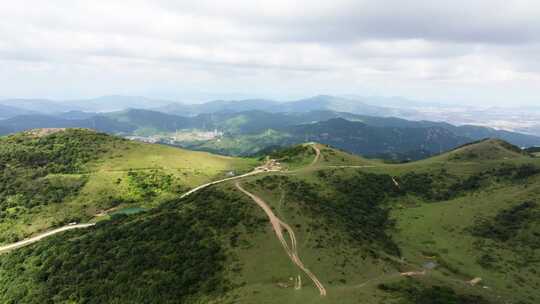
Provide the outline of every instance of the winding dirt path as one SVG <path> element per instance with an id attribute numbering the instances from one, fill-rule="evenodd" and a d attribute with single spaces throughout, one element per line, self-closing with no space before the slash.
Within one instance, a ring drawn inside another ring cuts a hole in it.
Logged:
<path id="1" fill-rule="evenodd" d="M 262 173 L 269 172 L 277 172 L 281 170 L 270 169 L 269 166 L 269 162 L 268 162 L 264 165 L 256 168 L 252 171 L 245 174 L 218 180 L 204 184 L 198 186 L 181 195 L 180 198 L 184 198 L 194 193 L 212 185 L 213 185 L 233 180 L 239 179 L 250 176 Z"/>
<path id="2" fill-rule="evenodd" d="M 316 154 L 313 160 L 310 164 L 310 166 L 312 166 L 316 165 L 319 161 L 321 155 L 321 151 L 320 150 L 316 145 L 317 144 L 310 144 L 310 145 L 314 150 Z"/>
<path id="3" fill-rule="evenodd" d="M 95 225 L 95 223 L 87 223 L 85 224 L 68 225 L 57 229 L 51 230 L 27 239 L 0 247 L 0 254 L 15 249 L 29 245 L 39 241 L 49 236 L 69 230 L 75 229 L 86 228 L 90 227 Z M 180 198 L 186 197 L 192 194 L 209 186 L 224 182 L 242 178 L 258 174 L 265 172 L 279 171 L 270 169 L 268 163 L 264 165 L 256 168 L 252 171 L 248 173 L 241 175 L 223 179 L 207 183 L 196 187 L 183 194 Z M 97 217 L 105 216 L 111 211 L 115 210 L 117 208 L 114 208 L 101 212 L 95 215 Z"/>
<path id="4" fill-rule="evenodd" d="M 300 268 L 313 282 L 319 291 L 321 296 L 326 296 L 327 292 L 323 284 L 318 279 L 303 263 L 298 255 L 297 240 L 294 231 L 288 224 L 284 222 L 275 215 L 270 207 L 266 203 L 266 202 L 259 197 L 249 192 L 240 186 L 238 180 L 235 184 L 236 188 L 249 197 L 264 211 L 269 219 L 275 233 L 278 239 L 292 262 Z M 291 241 L 291 245 L 288 244 L 283 235 L 283 229 L 287 232 Z"/>
<path id="5" fill-rule="evenodd" d="M 86 228 L 96 225 L 93 223 L 87 223 L 89 224 L 84 224 L 70 225 L 46 232 L 30 238 L 14 243 L 0 247 L 0 254 L 8 251 L 29 245 L 39 241 L 47 237 L 66 231 L 74 229 L 79 229 Z"/>

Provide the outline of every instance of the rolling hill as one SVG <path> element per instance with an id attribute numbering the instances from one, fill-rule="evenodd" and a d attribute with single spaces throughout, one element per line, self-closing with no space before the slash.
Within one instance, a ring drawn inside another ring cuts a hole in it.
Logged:
<path id="1" fill-rule="evenodd" d="M 2 172 L 0 187 L 0 244 L 21 239 L 39 231 L 74 221 L 88 221 L 104 210 L 115 208 L 151 206 L 168 196 L 176 194 L 204 182 L 220 177 L 231 171 L 243 172 L 256 163 L 251 160 L 237 159 L 157 145 L 151 145 L 134 142 L 84 129 L 38 129 L 0 138 L 0 168 Z"/>
<path id="2" fill-rule="evenodd" d="M 6 128 L 12 132 L 21 132 L 27 130 L 42 128 L 88 128 L 113 134 L 127 134 L 134 132 L 137 128 L 137 126 L 119 121 L 100 115 L 96 115 L 89 118 L 78 119 L 73 117 L 66 118 L 50 115 L 35 114 L 33 115 L 26 115 L 18 116 L 0 121 L 0 127 Z"/>
<path id="3" fill-rule="evenodd" d="M 22 186 L 44 178 L 23 179 L 26 168 L 37 168 L 48 179 L 61 177 L 64 182 L 55 185 L 71 185 L 71 197 L 80 197 L 79 206 L 88 212 L 80 221 L 90 220 L 95 212 L 112 206 L 103 202 L 108 195 L 124 200 L 120 206 L 144 206 L 146 211 L 112 213 L 102 216 L 96 226 L 57 234 L 27 247 L 14 250 L 0 256 L 0 301 L 32 303 L 52 302 L 179 303 L 403 303 L 407 304 L 448 303 L 488 304 L 503 303 L 535 303 L 540 299 L 538 270 L 540 253 L 539 223 L 540 161 L 499 140 L 488 140 L 464 146 L 434 158 L 403 164 L 386 164 L 352 155 L 325 145 L 310 143 L 270 152 L 267 168 L 257 173 L 225 179 L 186 196 L 181 194 L 189 188 L 222 175 L 225 170 L 247 170 L 255 162 L 159 146 L 139 144 L 83 130 L 43 131 L 3 138 L 3 158 L 21 165 L 8 167 L 14 176 L 20 176 Z M 41 202 L 30 200 L 37 212 L 43 212 L 43 206 L 58 205 L 69 211 L 73 203 L 69 199 L 52 204 L 44 197 Z M 24 197 L 2 199 L 3 205 L 26 201 Z M 69 154 L 55 154 L 54 149 L 62 142 Z M 448 161 L 456 156 L 477 153 L 478 157 Z M 21 223 L 39 223 L 41 217 L 26 217 Z M 88 179 L 77 193 L 74 189 L 84 176 Z M 2 189 L 13 190 L 14 185 L 4 185 Z"/>
<path id="4" fill-rule="evenodd" d="M 527 156 L 527 152 L 517 147 L 499 139 L 486 139 L 479 141 L 463 145 L 439 157 L 449 161 L 468 161 L 478 159 L 485 160 L 507 160 L 520 158 Z"/>
<path id="5" fill-rule="evenodd" d="M 177 145 L 187 148 L 229 155 L 251 155 L 275 146 L 286 146 L 312 140 L 332 145 L 349 152 L 367 156 L 398 160 L 413 160 L 425 158 L 452 149 L 468 142 L 489 138 L 498 138 L 522 147 L 540 145 L 540 137 L 474 126 L 454 126 L 446 123 L 426 121 L 412 121 L 391 117 L 379 117 L 329 111 L 293 112 L 282 113 L 261 111 L 221 112 L 187 117 L 140 109 L 130 109 L 123 111 L 100 114 L 76 111 L 55 115 L 31 115 L 19 116 L 0 121 L 0 126 L 12 132 L 35 128 L 90 128 L 116 135 L 145 136 L 169 144 Z M 192 132 L 213 132 L 220 131 L 210 138 L 191 136 Z M 187 137 L 177 137 L 176 131 L 189 133 Z"/>

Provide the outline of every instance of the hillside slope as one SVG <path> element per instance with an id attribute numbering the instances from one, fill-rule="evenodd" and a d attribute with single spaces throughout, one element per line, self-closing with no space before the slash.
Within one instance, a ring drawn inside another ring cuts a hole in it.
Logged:
<path id="1" fill-rule="evenodd" d="M 218 156 L 200 152 L 194 152 L 163 146 L 138 143 L 84 129 L 41 129 L 0 138 L 0 168 L 2 172 L 0 183 L 0 244 L 16 241 L 39 231 L 71 222 L 86 221 L 104 215 L 103 211 L 113 208 L 138 207 L 147 207 L 157 204 L 162 200 L 202 183 L 221 177 L 231 171 L 243 172 L 255 165 L 255 161 Z"/>
<path id="2" fill-rule="evenodd" d="M 506 153 L 512 153 L 512 145 L 498 141 L 484 141 L 466 146 L 448 154 L 419 162 L 392 165 L 360 158 L 321 144 L 310 143 L 270 153 L 267 168 L 259 173 L 213 185 L 187 196 L 173 194 L 150 204 L 147 212 L 115 215 L 91 228 L 59 234 L 28 247 L 0 256 L 0 302 L 40 303 L 50 299 L 54 302 L 121 303 L 374 303 L 419 304 L 442 303 L 486 304 L 519 303 L 538 303 L 540 278 L 535 273 L 540 265 L 539 211 L 540 160 L 520 153 L 509 159 Z M 119 157 L 97 163 L 107 174 L 137 165 Z M 135 152 L 147 165 L 162 159 L 172 162 L 162 149 Z M 464 161 L 448 161 L 455 153 L 464 150 L 479 153 L 478 157 Z M 185 180 L 202 184 L 196 173 Z M 495 158 L 490 155 L 493 146 L 502 148 Z M 141 189 L 157 190 L 152 183 Z M 124 150 L 127 155 L 138 149 Z"/>
<path id="3" fill-rule="evenodd" d="M 520 158 L 527 156 L 526 152 L 517 147 L 499 139 L 485 139 L 480 141 L 466 144 L 450 151 L 436 158 L 437 159 L 442 159 L 450 161 L 464 161 L 479 160 L 483 161 L 490 160 L 506 160 Z"/>

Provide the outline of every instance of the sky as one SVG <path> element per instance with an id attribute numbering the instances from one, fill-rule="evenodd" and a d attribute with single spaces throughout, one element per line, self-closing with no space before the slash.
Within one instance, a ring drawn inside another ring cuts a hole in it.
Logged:
<path id="1" fill-rule="evenodd" d="M 0 97 L 11 97 L 67 99 L 117 94 L 136 95 L 190 102 L 219 98 L 270 98 L 284 100 L 321 94 L 375 96 L 399 96 L 433 102 L 475 105 L 538 105 L 540 88 L 540 2 L 536 0 L 456 0 L 452 1 L 390 0 L 365 1 L 361 0 L 271 0 L 185 1 L 95 0 L 91 1 L 63 0 L 3 1 L 0 8 Z"/>

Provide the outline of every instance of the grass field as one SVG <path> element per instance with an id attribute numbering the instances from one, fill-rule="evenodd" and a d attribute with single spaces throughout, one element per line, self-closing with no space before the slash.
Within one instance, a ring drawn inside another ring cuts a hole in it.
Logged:
<path id="1" fill-rule="evenodd" d="M 540 280 L 536 271 L 540 257 L 540 250 L 523 248 L 518 249 L 484 240 L 472 234 L 470 230 L 480 218 L 491 218 L 501 211 L 512 207 L 521 202 L 540 198 L 540 175 L 523 181 L 513 182 L 489 180 L 488 186 L 447 201 L 427 202 L 420 198 L 408 195 L 402 198 L 391 200 L 391 218 L 396 221 L 396 227 L 389 232 L 401 251 L 401 257 L 382 256 L 375 258 L 365 254 L 365 249 L 349 245 L 344 241 L 338 241 L 336 246 L 322 248 L 316 245 L 318 239 L 344 239 L 342 232 L 322 227 L 312 230 L 314 218 L 302 212 L 299 202 L 285 194 L 284 190 L 257 186 L 252 182 L 265 177 L 261 176 L 251 178 L 252 191 L 269 203 L 277 216 L 294 227 L 299 244 L 300 255 L 304 262 L 324 283 L 328 291 L 328 297 L 319 297 L 312 283 L 297 269 L 293 267 L 269 229 L 256 240 L 252 239 L 256 245 L 240 252 L 240 258 L 246 265 L 240 276 L 245 284 L 230 295 L 239 303 L 405 303 L 401 297 L 381 291 L 378 285 L 413 280 L 424 286 L 448 286 L 458 294 L 479 295 L 493 303 L 536 303 L 540 297 Z M 514 157 L 508 157 L 504 149 L 498 151 L 497 157 L 477 160 L 448 159 L 448 155 L 413 163 L 392 165 L 360 159 L 353 156 L 343 162 L 339 151 L 330 152 L 321 146 L 322 155 L 320 162 L 313 166 L 280 175 L 313 183 L 318 179 L 315 173 L 322 170 L 336 170 L 335 165 L 354 163 L 367 166 L 362 168 L 338 168 L 339 175 L 352 176 L 358 171 L 399 176 L 411 171 L 435 174 L 442 169 L 462 179 L 504 165 L 540 164 L 539 160 L 507 152 Z M 481 267 L 479 261 L 487 252 L 497 257 L 494 268 Z M 300 291 L 293 288 L 293 279 L 298 275 L 302 276 L 303 287 Z M 404 278 L 400 273 L 409 271 L 426 272 L 411 279 Z M 528 265 L 522 265 L 523 259 L 519 254 L 524 251 L 536 259 L 530 259 Z M 466 147 L 485 151 L 491 149 L 492 142 L 488 142 L 489 147 Z M 489 249 L 481 249 L 485 242 L 491 242 Z M 472 285 L 468 281 L 481 279 L 477 285 Z M 435 265 L 434 269 L 425 269 L 426 265 Z"/>
<path id="2" fill-rule="evenodd" d="M 180 201 L 179 193 L 200 184 L 225 177 L 231 170 L 236 174 L 249 171 L 258 164 L 257 160 L 225 157 L 162 146 L 129 142 L 91 163 L 86 172 L 66 176 L 73 179 L 88 179 L 79 194 L 63 204 L 49 204 L 30 216 L 11 222 L 11 231 L 24 235 L 43 229 L 62 219 L 72 219 L 74 215 L 86 221 L 107 208 L 118 217 L 140 222 L 158 215 L 187 212 L 202 219 L 187 228 L 199 233 L 204 230 L 204 247 L 213 242 L 219 243 L 227 260 L 223 264 L 223 275 L 230 283 L 230 288 L 218 291 L 201 291 L 190 303 L 287 303 L 448 304 L 507 303 L 532 304 L 540 302 L 540 220 L 534 217 L 515 218 L 523 207 L 539 215 L 540 189 L 540 159 L 527 156 L 499 141 L 482 141 L 430 159 L 404 164 L 389 164 L 352 155 L 315 143 L 321 154 L 315 163 L 315 149 L 308 144 L 276 153 L 285 170 L 278 172 L 267 172 L 241 179 L 242 186 L 266 202 L 279 219 L 291 226 L 298 242 L 298 254 L 304 265 L 314 273 L 328 291 L 322 298 L 310 279 L 293 263 L 276 237 L 262 209 L 236 189 L 232 181 L 221 183 Z M 445 196 L 431 196 L 405 183 L 411 174 L 434 181 Z M 148 227 L 129 226 L 132 233 L 144 233 Z M 167 231 L 164 239 L 178 242 L 174 231 Z M 180 278 L 157 276 L 155 283 Z M 69 241 L 75 242 L 79 236 L 74 231 Z M 110 223 L 108 216 L 93 219 Z M 195 256 L 196 263 L 204 263 L 204 257 Z M 202 224 L 207 217 L 216 219 L 212 223 Z M 299 276 L 302 288 L 294 288 Z M 111 252 L 122 252 L 126 248 L 118 247 Z M 234 227 L 230 222 L 234 219 L 240 222 Z M 167 255 L 163 257 L 165 265 L 171 256 Z M 138 239 L 137 235 L 123 236 Z M 157 242 L 165 248 L 170 245 Z"/>
<path id="3" fill-rule="evenodd" d="M 113 147 L 105 154 L 87 164 L 84 171 L 74 174 L 50 174 L 42 179 L 57 179 L 62 178 L 64 183 L 68 180 L 84 179 L 84 185 L 75 196 L 69 196 L 61 202 L 52 203 L 29 209 L 18 207 L 12 211 L 13 215 L 0 220 L 0 244 L 22 239 L 36 233 L 72 222 L 84 222 L 92 220 L 102 220 L 104 217 L 95 217 L 102 212 L 112 208 L 137 207 L 154 207 L 166 200 L 177 196 L 182 192 L 201 184 L 217 179 L 223 178 L 232 173 L 237 174 L 248 172 L 259 163 L 256 159 L 225 157 L 202 152 L 190 151 L 166 146 L 123 141 L 112 143 Z M 129 172 L 151 173 L 158 176 L 171 176 L 173 186 L 145 196 L 140 194 L 129 177 Z"/>

